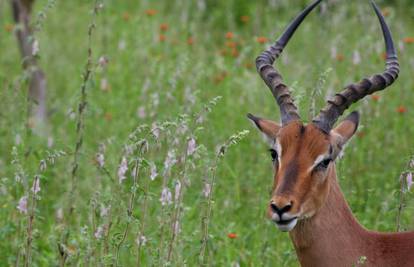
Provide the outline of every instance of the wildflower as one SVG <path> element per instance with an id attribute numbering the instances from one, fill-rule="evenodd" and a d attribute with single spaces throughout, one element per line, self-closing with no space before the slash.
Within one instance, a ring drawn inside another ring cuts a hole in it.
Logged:
<path id="1" fill-rule="evenodd" d="M 126 158 L 124 156 L 121 161 L 121 163 L 118 169 L 118 175 L 119 183 L 122 183 L 126 178 L 126 176 L 125 175 L 128 169 L 128 163 Z"/>
<path id="2" fill-rule="evenodd" d="M 166 187 L 164 187 L 162 191 L 160 199 L 162 207 L 163 206 L 172 204 L 172 194 L 170 190 Z"/>
<path id="3" fill-rule="evenodd" d="M 106 67 L 109 62 L 108 58 L 105 56 L 101 56 L 98 61 L 99 66 L 103 68 Z"/>
<path id="4" fill-rule="evenodd" d="M 104 154 L 100 153 L 97 153 L 96 158 L 96 162 L 97 162 L 99 167 L 101 168 L 104 167 L 105 161 Z"/>
<path id="5" fill-rule="evenodd" d="M 107 78 L 102 78 L 100 82 L 100 87 L 102 91 L 108 91 L 110 88 L 110 86 Z"/>
<path id="6" fill-rule="evenodd" d="M 336 56 L 336 60 L 340 62 L 344 60 L 344 58 L 345 58 L 343 54 L 338 53 Z"/>
<path id="7" fill-rule="evenodd" d="M 41 191 L 40 184 L 40 180 L 38 176 L 36 175 L 34 179 L 34 180 L 31 190 L 35 195 L 39 192 Z"/>
<path id="8" fill-rule="evenodd" d="M 187 149 L 187 154 L 188 156 L 193 155 L 196 150 L 196 140 L 194 138 L 190 138 L 189 142 L 188 140 Z"/>
<path id="9" fill-rule="evenodd" d="M 187 40 L 187 44 L 189 45 L 193 45 L 194 41 L 195 40 L 191 37 L 190 36 Z"/>
<path id="10" fill-rule="evenodd" d="M 160 26 L 160 30 L 164 32 L 168 30 L 169 27 L 168 24 L 164 23 L 163 22 Z"/>
<path id="11" fill-rule="evenodd" d="M 156 123 L 155 122 L 152 124 L 152 128 L 151 132 L 156 140 L 157 139 L 158 139 L 160 135 L 160 130 Z"/>
<path id="12" fill-rule="evenodd" d="M 128 12 L 124 12 L 122 15 L 122 19 L 125 21 L 129 21 L 130 19 L 130 14 Z"/>
<path id="13" fill-rule="evenodd" d="M 42 172 L 46 170 L 47 166 L 46 161 L 45 160 L 41 160 L 39 166 L 39 170 Z"/>
<path id="14" fill-rule="evenodd" d="M 53 146 L 54 142 L 54 138 L 51 136 L 50 135 L 47 139 L 47 144 L 48 148 L 51 148 Z"/>
<path id="15" fill-rule="evenodd" d="M 401 106 L 398 107 L 397 110 L 398 113 L 403 114 L 407 112 L 407 111 L 406 107 L 401 105 Z"/>
<path id="16" fill-rule="evenodd" d="M 136 240 L 136 244 L 139 246 L 145 246 L 146 242 L 147 244 L 147 239 L 144 235 L 140 234 L 137 238 Z"/>
<path id="17" fill-rule="evenodd" d="M 237 234 L 235 233 L 229 233 L 227 234 L 228 238 L 233 239 L 237 238 Z"/>
<path id="18" fill-rule="evenodd" d="M 159 35 L 159 40 L 160 42 L 164 42 L 166 40 L 166 36 L 162 34 Z"/>
<path id="19" fill-rule="evenodd" d="M 16 134 L 15 137 L 15 143 L 16 145 L 20 145 L 21 143 L 21 138 L 20 134 Z"/>
<path id="20" fill-rule="evenodd" d="M 60 221 L 62 221 L 64 216 L 63 211 L 63 209 L 62 208 L 58 208 L 56 212 L 56 218 Z"/>
<path id="21" fill-rule="evenodd" d="M 236 48 L 237 47 L 237 43 L 233 41 L 228 41 L 224 44 L 228 47 L 231 48 Z"/>
<path id="22" fill-rule="evenodd" d="M 332 46 L 330 51 L 331 53 L 331 58 L 334 59 L 337 57 L 337 50 L 336 46 Z"/>
<path id="23" fill-rule="evenodd" d="M 405 37 L 404 39 L 403 37 L 403 42 L 407 44 L 411 44 L 414 43 L 414 37 Z"/>
<path id="24" fill-rule="evenodd" d="M 179 200 L 181 192 L 181 186 L 182 186 L 180 181 L 178 179 L 176 182 L 175 189 L 174 200 L 177 202 Z"/>
<path id="25" fill-rule="evenodd" d="M 236 49 L 238 48 L 233 48 L 231 52 L 231 55 L 234 57 L 238 57 L 239 53 L 240 52 Z"/>
<path id="26" fill-rule="evenodd" d="M 17 208 L 21 213 L 26 214 L 27 214 L 27 196 L 22 196 L 24 197 L 21 197 L 18 203 Z"/>
<path id="27" fill-rule="evenodd" d="M 150 170 L 150 178 L 152 181 L 155 180 L 155 179 L 158 175 L 156 165 L 153 163 L 151 163 Z"/>
<path id="28" fill-rule="evenodd" d="M 108 112 L 107 111 L 104 115 L 105 120 L 107 121 L 111 121 L 113 117 L 112 114 L 113 113 Z"/>
<path id="29" fill-rule="evenodd" d="M 352 60 L 354 65 L 359 65 L 361 61 L 361 59 L 360 54 L 358 50 L 355 50 L 353 53 L 353 58 Z"/>
<path id="30" fill-rule="evenodd" d="M 151 16 L 153 16 L 157 14 L 157 10 L 153 9 L 149 9 L 145 11 L 146 15 Z"/>
<path id="31" fill-rule="evenodd" d="M 263 44 L 267 42 L 268 40 L 266 37 L 260 36 L 258 37 L 256 38 L 258 39 L 256 39 L 258 43 Z"/>
<path id="32" fill-rule="evenodd" d="M 413 184 L 413 181 L 412 172 L 409 172 L 406 176 L 407 190 L 409 191 Z"/>
<path id="33" fill-rule="evenodd" d="M 204 197 L 208 198 L 211 193 L 211 185 L 209 183 L 205 183 L 203 190 L 203 193 Z"/>
<path id="34" fill-rule="evenodd" d="M 225 34 L 225 38 L 228 39 L 233 39 L 234 37 L 234 36 L 233 32 L 228 32 Z"/>
<path id="35" fill-rule="evenodd" d="M 103 205 L 101 205 L 100 212 L 100 216 L 102 217 L 106 217 L 108 214 L 111 208 L 111 205 L 110 205 L 106 207 Z"/>
<path id="36" fill-rule="evenodd" d="M 375 101 L 378 101 L 380 98 L 380 96 L 376 94 L 372 94 L 374 95 L 371 95 L 371 99 Z"/>
<path id="37" fill-rule="evenodd" d="M 33 42 L 32 47 L 32 56 L 34 56 L 38 55 L 39 51 L 39 44 L 38 40 L 35 39 Z"/>
<path id="38" fill-rule="evenodd" d="M 146 117 L 146 113 L 145 108 L 146 107 L 142 106 L 138 108 L 137 112 L 137 116 L 142 119 Z"/>
<path id="39" fill-rule="evenodd" d="M 169 171 L 173 165 L 174 165 L 178 162 L 177 161 L 174 149 L 167 152 L 167 156 L 165 162 L 164 160 L 164 165 L 165 173 Z"/>
<path id="40" fill-rule="evenodd" d="M 118 50 L 123 51 L 121 50 L 125 50 L 126 46 L 126 41 L 124 40 L 120 40 L 118 44 Z"/>
<path id="41" fill-rule="evenodd" d="M 97 239 L 101 239 L 103 234 L 104 230 L 102 226 L 99 226 L 96 230 L 94 234 L 95 238 Z"/>
<path id="42" fill-rule="evenodd" d="M 6 24 L 4 27 L 5 31 L 10 33 L 11 32 L 13 31 L 14 26 L 11 24 Z"/>
<path id="43" fill-rule="evenodd" d="M 241 22 L 245 23 L 245 24 L 249 22 L 250 21 L 250 17 L 246 15 L 244 15 L 240 17 Z"/>
<path id="44" fill-rule="evenodd" d="M 384 17 L 386 17 L 390 15 L 390 8 L 387 7 L 383 9 L 382 8 L 381 12 Z"/>

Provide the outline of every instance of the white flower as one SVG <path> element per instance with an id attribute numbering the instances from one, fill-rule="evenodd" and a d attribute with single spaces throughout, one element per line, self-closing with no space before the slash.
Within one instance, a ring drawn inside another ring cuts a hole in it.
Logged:
<path id="1" fill-rule="evenodd" d="M 101 56 L 98 61 L 98 63 L 102 68 L 106 67 L 106 66 L 109 62 L 108 58 L 105 56 Z"/>
<path id="2" fill-rule="evenodd" d="M 147 242 L 147 238 L 143 235 L 140 234 L 137 238 L 136 241 L 137 245 L 140 246 L 145 246 L 146 242 Z"/>
<path id="3" fill-rule="evenodd" d="M 33 184 L 31 190 L 35 195 L 39 192 L 41 191 L 40 184 L 40 180 L 38 176 L 35 176 Z"/>
<path id="4" fill-rule="evenodd" d="M 152 125 L 152 129 L 151 131 L 155 138 L 156 139 L 158 139 L 160 134 L 160 130 L 156 123 L 153 123 Z"/>
<path id="5" fill-rule="evenodd" d="M 124 156 L 121 161 L 121 163 L 118 169 L 118 175 L 119 183 L 122 183 L 126 178 L 126 176 L 125 175 L 128 169 L 127 162 L 127 160 Z"/>
<path id="6" fill-rule="evenodd" d="M 97 162 L 99 167 L 101 168 L 104 167 L 105 161 L 104 155 L 101 153 L 97 153 L 96 158 L 96 162 Z"/>
<path id="7" fill-rule="evenodd" d="M 59 221 L 62 221 L 64 216 L 63 211 L 62 207 L 61 209 L 60 207 L 56 212 L 56 216 Z"/>
<path id="8" fill-rule="evenodd" d="M 156 165 L 153 163 L 151 163 L 150 172 L 150 179 L 153 181 L 158 175 Z"/>
<path id="9" fill-rule="evenodd" d="M 163 206 L 172 204 L 172 194 L 170 190 L 166 187 L 162 189 L 162 191 L 160 200 L 162 205 Z"/>
<path id="10" fill-rule="evenodd" d="M 110 205 L 107 207 L 106 207 L 103 205 L 101 205 L 100 212 L 100 216 L 103 217 L 107 216 L 111 208 L 111 205 Z"/>
<path id="11" fill-rule="evenodd" d="M 181 192 L 181 183 L 178 179 L 175 186 L 175 189 L 174 200 L 177 202 L 179 199 Z"/>
<path id="12" fill-rule="evenodd" d="M 27 196 L 22 196 L 24 197 L 21 197 L 18 203 L 17 208 L 21 213 L 26 214 L 27 214 Z"/>
<path id="13" fill-rule="evenodd" d="M 176 164 L 177 162 L 174 150 L 169 150 L 171 151 L 168 151 L 166 159 L 164 163 L 164 173 L 166 173 L 170 170 L 172 166 Z"/>
<path id="14" fill-rule="evenodd" d="M 94 234 L 95 238 L 97 239 L 101 239 L 103 234 L 104 230 L 102 226 L 99 226 L 96 230 Z"/>
<path id="15" fill-rule="evenodd" d="M 109 90 L 110 86 L 109 88 L 109 83 L 107 78 L 102 78 L 100 82 L 100 86 L 101 90 L 105 91 Z"/>
<path id="16" fill-rule="evenodd" d="M 35 39 L 32 45 L 32 56 L 34 56 L 38 55 L 39 51 L 39 44 L 38 40 Z"/>
<path id="17" fill-rule="evenodd" d="M 407 190 L 409 191 L 413 184 L 413 177 L 412 172 L 409 172 L 406 177 L 407 186 Z"/>
<path id="18" fill-rule="evenodd" d="M 211 185 L 209 183 L 205 183 L 203 190 L 203 193 L 204 197 L 208 198 L 211 192 Z"/>
<path id="19" fill-rule="evenodd" d="M 145 108 L 146 107 L 142 106 L 138 108 L 137 112 L 137 116 L 142 119 L 146 117 L 146 113 Z"/>
<path id="20" fill-rule="evenodd" d="M 361 59 L 360 54 L 358 50 L 355 50 L 353 53 L 353 64 L 355 65 L 359 65 L 361 61 Z"/>
<path id="21" fill-rule="evenodd" d="M 39 170 L 43 172 L 44 171 L 46 170 L 47 166 L 47 165 L 45 160 L 41 160 L 39 166 Z"/>
<path id="22" fill-rule="evenodd" d="M 196 150 L 196 140 L 193 138 L 192 138 L 188 141 L 187 148 L 187 155 L 189 156 L 193 154 L 194 154 L 194 153 Z"/>

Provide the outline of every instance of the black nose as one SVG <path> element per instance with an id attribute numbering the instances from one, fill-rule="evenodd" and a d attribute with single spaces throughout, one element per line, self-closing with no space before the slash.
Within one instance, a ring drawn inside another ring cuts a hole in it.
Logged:
<path id="1" fill-rule="evenodd" d="M 270 206 L 272 210 L 273 211 L 279 215 L 281 215 L 286 212 L 288 212 L 291 208 L 292 207 L 292 203 L 291 202 L 286 205 L 282 207 L 277 206 L 275 202 L 271 202 L 270 205 Z"/>

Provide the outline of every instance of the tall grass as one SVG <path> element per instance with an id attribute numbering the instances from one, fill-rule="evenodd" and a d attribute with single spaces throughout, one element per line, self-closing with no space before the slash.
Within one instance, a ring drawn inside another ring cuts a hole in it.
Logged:
<path id="1" fill-rule="evenodd" d="M 278 232 L 264 216 L 272 181 L 271 161 L 259 134 L 247 134 L 250 125 L 244 115 L 249 112 L 277 120 L 277 108 L 272 97 L 254 69 L 254 59 L 277 35 L 285 25 L 302 7 L 305 1 L 185 1 L 60 1 L 38 0 L 36 4 L 35 35 L 39 45 L 38 60 L 48 80 L 48 136 L 40 136 L 26 123 L 27 95 L 27 80 L 19 59 L 10 10 L 0 1 L 0 83 L 2 103 L 0 107 L 0 226 L 0 262 L 12 266 L 78 266 L 298 266 L 288 235 Z M 400 79 L 390 88 L 354 106 L 363 114 L 360 129 L 338 165 L 340 184 L 358 220 L 367 228 L 384 231 L 411 229 L 414 212 L 409 175 L 413 164 L 406 166 L 413 152 L 412 104 L 414 97 L 410 71 L 414 65 L 413 23 L 410 17 L 412 6 L 378 1 L 380 5 L 387 8 L 389 22 L 399 49 L 402 71 Z M 312 14 L 298 32 L 277 64 L 287 84 L 291 84 L 304 119 L 317 112 L 325 98 L 349 83 L 383 68 L 383 45 L 377 21 L 368 4 L 355 1 L 346 5 L 331 0 L 323 9 Z"/>

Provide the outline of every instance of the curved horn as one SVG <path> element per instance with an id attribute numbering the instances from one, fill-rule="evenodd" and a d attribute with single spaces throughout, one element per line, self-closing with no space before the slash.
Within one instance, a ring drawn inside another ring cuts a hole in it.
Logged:
<path id="1" fill-rule="evenodd" d="M 259 74 L 270 89 L 280 108 L 282 124 L 282 126 L 293 120 L 300 120 L 297 108 L 294 103 L 287 86 L 283 83 L 281 75 L 276 71 L 272 65 L 277 57 L 278 58 L 300 24 L 306 17 L 322 0 L 317 0 L 305 9 L 294 19 L 274 45 L 265 50 L 256 60 L 256 67 Z"/>
<path id="2" fill-rule="evenodd" d="M 313 119 L 313 123 L 319 128 L 325 132 L 329 132 L 337 120 L 350 105 L 371 94 L 377 91 L 382 90 L 389 86 L 398 78 L 399 70 L 399 65 L 397 56 L 390 31 L 379 9 L 373 0 L 370 1 L 379 20 L 382 30 L 384 38 L 386 50 L 386 70 L 382 73 L 373 75 L 372 77 L 364 79 L 358 83 L 349 85 L 341 92 L 335 95 L 333 99 L 327 101 L 327 105 L 322 109 L 317 117 Z"/>

